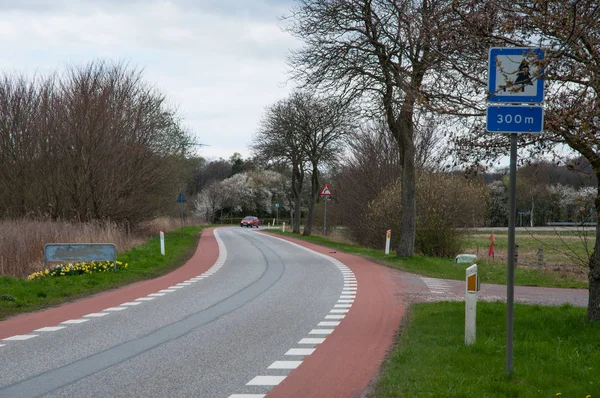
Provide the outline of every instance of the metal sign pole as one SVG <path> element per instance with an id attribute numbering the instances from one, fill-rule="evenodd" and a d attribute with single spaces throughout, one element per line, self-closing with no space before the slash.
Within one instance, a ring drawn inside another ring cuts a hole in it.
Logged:
<path id="1" fill-rule="evenodd" d="M 326 222 L 327 212 L 326 210 L 327 206 L 326 206 L 328 198 L 326 197 L 324 197 L 324 223 L 323 232 L 323 236 L 326 237 Z"/>
<path id="2" fill-rule="evenodd" d="M 509 191 L 508 246 L 507 279 L 507 301 L 506 324 L 506 374 L 510 376 L 513 370 L 513 340 L 514 318 L 514 278 L 515 256 L 515 234 L 516 212 L 516 172 L 517 150 L 517 133 L 511 133 L 510 158 Z"/>
<path id="3" fill-rule="evenodd" d="M 181 228 L 182 236 L 184 236 L 184 221 L 183 206 L 183 202 L 180 202 L 180 208 L 181 220 L 182 226 Z"/>

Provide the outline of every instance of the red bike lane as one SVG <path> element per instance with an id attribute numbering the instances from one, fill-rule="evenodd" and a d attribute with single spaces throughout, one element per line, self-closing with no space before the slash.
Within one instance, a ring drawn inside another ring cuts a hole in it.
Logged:
<path id="1" fill-rule="evenodd" d="M 407 287 L 399 272 L 376 264 L 358 256 L 339 252 L 300 240 L 285 237 L 285 239 L 320 253 L 328 255 L 340 261 L 352 270 L 356 277 L 358 287 L 356 297 L 351 309 L 334 331 L 311 355 L 306 357 L 300 366 L 266 395 L 270 398 L 277 397 L 293 398 L 310 397 L 346 398 L 353 397 L 361 397 L 368 385 L 376 376 L 389 348 L 393 343 L 399 326 L 406 309 L 401 293 Z"/>

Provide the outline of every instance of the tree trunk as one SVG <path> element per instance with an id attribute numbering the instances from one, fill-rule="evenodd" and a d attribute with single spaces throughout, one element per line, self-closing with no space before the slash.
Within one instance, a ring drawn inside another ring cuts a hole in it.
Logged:
<path id="1" fill-rule="evenodd" d="M 301 204 L 301 192 L 303 181 L 303 172 L 298 164 L 294 164 L 292 171 L 292 193 L 294 204 L 294 214 L 293 219 L 292 232 L 299 234 L 300 232 L 300 226 Z"/>
<path id="2" fill-rule="evenodd" d="M 303 236 L 311 236 L 313 217 L 314 219 L 314 206 L 317 200 L 319 192 L 318 171 L 317 164 L 313 162 L 312 166 L 311 185 L 311 198 L 309 204 L 308 212 L 304 228 Z"/>
<path id="3" fill-rule="evenodd" d="M 530 227 L 533 228 L 534 224 L 534 199 L 532 195 L 531 207 L 530 218 Z"/>
<path id="4" fill-rule="evenodd" d="M 600 225 L 596 224 L 596 237 L 594 251 L 590 259 L 589 266 L 589 286 L 588 315 L 588 319 L 594 321 L 600 321 Z M 600 186 L 599 184 L 597 195 L 595 201 L 595 208 L 597 219 L 600 212 Z M 597 173 L 597 178 L 598 176 L 600 182 L 600 173 Z"/>
<path id="5" fill-rule="evenodd" d="M 398 257 L 414 256 L 416 223 L 416 182 L 415 153 L 413 141 L 411 140 L 407 142 L 404 149 L 402 177 L 402 209 L 400 223 L 400 240 L 396 252 Z"/>

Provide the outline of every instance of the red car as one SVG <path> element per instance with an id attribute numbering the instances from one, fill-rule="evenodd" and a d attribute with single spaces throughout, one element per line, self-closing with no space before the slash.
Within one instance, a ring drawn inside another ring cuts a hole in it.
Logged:
<path id="1" fill-rule="evenodd" d="M 256 226 L 256 228 L 259 228 L 259 224 L 260 222 L 258 218 L 253 216 L 246 216 L 241 222 L 240 226 L 242 227 L 246 226 L 247 227 L 251 227 Z"/>

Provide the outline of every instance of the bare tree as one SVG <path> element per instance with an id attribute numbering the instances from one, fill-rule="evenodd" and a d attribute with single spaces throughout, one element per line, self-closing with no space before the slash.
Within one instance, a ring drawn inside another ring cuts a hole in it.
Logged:
<path id="1" fill-rule="evenodd" d="M 301 199 L 301 193 L 305 175 L 306 155 L 305 151 L 307 136 L 300 133 L 302 125 L 306 123 L 295 108 L 293 97 L 281 100 L 267 109 L 257 133 L 254 138 L 252 147 L 257 157 L 263 159 L 267 162 L 284 163 L 291 165 L 291 189 L 293 201 L 293 233 L 300 233 Z"/>
<path id="2" fill-rule="evenodd" d="M 565 144 L 584 157 L 590 163 L 596 176 L 600 176 L 600 88 L 600 3 L 596 0 L 521 2 L 502 0 L 487 1 L 483 8 L 480 1 L 453 1 L 456 12 L 470 29 L 468 33 L 487 45 L 527 47 L 539 47 L 545 49 L 546 57 L 540 66 L 545 67 L 546 95 L 546 106 L 544 120 L 545 135 L 520 135 L 520 147 L 526 147 L 535 154 L 550 151 Z M 593 253 L 589 259 L 589 293 L 588 316 L 589 320 L 600 320 L 600 225 L 596 230 L 596 241 Z M 470 153 L 493 158 L 506 151 L 508 138 L 504 136 L 490 136 L 480 127 L 463 143 Z M 600 213 L 600 185 L 595 200 L 595 214 Z M 485 54 L 481 54 L 482 64 L 486 63 Z"/>
<path id="3" fill-rule="evenodd" d="M 307 236 L 311 236 L 315 205 L 318 199 L 321 186 L 319 179 L 320 173 L 319 168 L 326 164 L 330 164 L 339 158 L 343 149 L 344 138 L 351 132 L 352 128 L 350 114 L 345 104 L 332 98 L 319 98 L 306 93 L 293 96 L 294 106 L 301 115 L 301 120 L 306 121 L 298 133 L 306 135 L 304 151 L 310 167 L 311 181 L 311 188 L 310 199 L 308 203 L 308 212 L 305 223 L 303 234 Z"/>
<path id="4" fill-rule="evenodd" d="M 449 67 L 465 52 L 465 43 L 457 39 L 454 32 L 460 20 L 451 13 L 451 3 L 445 0 L 344 0 L 336 1 L 314 0 L 299 0 L 290 17 L 292 24 L 288 31 L 304 42 L 305 46 L 291 53 L 289 61 L 294 71 L 292 76 L 306 87 L 315 87 L 332 92 L 349 101 L 358 101 L 361 105 L 374 104 L 377 112 L 382 112 L 399 148 L 402 161 L 402 210 L 400 222 L 401 234 L 397 250 L 397 256 L 410 256 L 414 254 L 416 216 L 415 113 L 418 106 L 441 107 L 442 102 L 446 104 L 446 111 L 453 111 L 464 106 L 468 99 L 463 90 L 456 89 L 461 82 L 460 73 L 448 74 Z M 447 89 L 451 83 L 453 90 Z"/>
<path id="5" fill-rule="evenodd" d="M 182 170 L 181 164 L 190 140 L 188 133 L 180 127 L 179 119 L 175 112 L 167 107 L 164 96 L 143 82 L 141 72 L 129 68 L 123 64 L 110 64 L 95 62 L 83 67 L 73 68 L 60 77 L 38 78 L 28 82 L 25 78 L 5 76 L 0 84 L 0 202 L 3 216 L 12 217 L 34 216 L 84 221 L 96 219 L 132 224 L 164 213 L 171 205 L 176 194 Z"/>
<path id="6" fill-rule="evenodd" d="M 307 215 L 304 228 L 304 235 L 311 235 L 314 206 L 318 198 L 320 188 L 319 175 L 319 167 L 334 160 L 340 154 L 344 135 L 349 132 L 351 128 L 349 115 L 345 104 L 333 99 L 317 97 L 305 92 L 295 92 L 288 98 L 279 102 L 268 109 L 259 131 L 254 140 L 253 147 L 258 156 L 267 159 L 289 163 L 292 169 L 292 192 L 294 200 L 293 232 L 300 233 L 300 216 L 301 194 L 304 177 L 305 167 L 309 167 L 311 177 L 310 196 Z"/>

